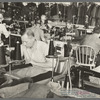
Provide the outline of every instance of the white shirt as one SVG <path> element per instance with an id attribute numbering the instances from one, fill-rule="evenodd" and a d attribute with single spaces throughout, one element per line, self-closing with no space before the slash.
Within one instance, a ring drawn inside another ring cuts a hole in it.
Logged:
<path id="1" fill-rule="evenodd" d="M 26 47 L 22 45 L 21 51 L 23 51 L 21 53 L 23 57 L 24 55 L 25 60 L 28 61 L 32 61 L 32 60 L 36 62 L 46 62 L 46 57 L 44 56 L 48 55 L 48 51 L 49 45 L 48 45 L 45 43 L 41 41 L 36 41 L 35 46 L 32 47 L 34 48 L 26 48 Z"/>
<path id="2" fill-rule="evenodd" d="M 5 26 L 5 24 L 0 24 L 0 38 L 2 33 L 3 34 L 4 34 L 7 39 L 9 35 L 10 34 L 7 30 Z M 1 37 L 0 39 L 1 41 Z"/>
<path id="3" fill-rule="evenodd" d="M 42 29 L 40 29 L 40 27 L 38 25 L 36 26 L 31 27 L 31 28 L 35 35 L 35 39 L 39 41 L 41 40 L 42 41 L 46 40 L 44 38 L 44 33 Z"/>
<path id="4" fill-rule="evenodd" d="M 40 67 L 44 69 L 45 70 L 51 71 L 52 70 L 52 66 L 54 67 L 56 67 L 56 63 L 57 63 L 56 59 L 54 59 L 54 63 L 53 66 L 52 63 L 53 59 L 51 58 L 46 58 L 46 57 L 48 54 L 49 48 L 49 44 L 47 44 L 44 42 L 40 41 L 36 41 L 36 44 L 32 50 L 32 48 L 30 49 L 31 48 L 26 48 L 26 47 L 22 45 L 21 48 L 21 53 L 23 57 L 24 55 L 24 58 L 26 62 L 26 63 L 30 63 L 34 66 L 35 65 Z"/>

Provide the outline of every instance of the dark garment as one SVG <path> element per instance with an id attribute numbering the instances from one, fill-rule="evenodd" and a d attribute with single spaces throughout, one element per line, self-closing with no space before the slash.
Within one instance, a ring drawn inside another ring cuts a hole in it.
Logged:
<path id="1" fill-rule="evenodd" d="M 7 11 L 8 11 L 8 2 L 4 2 L 4 10 Z"/>
<path id="2" fill-rule="evenodd" d="M 95 26 L 96 24 L 96 13 L 98 6 L 99 5 L 95 5 L 91 13 L 92 18 L 91 22 L 91 26 Z"/>
<path id="3" fill-rule="evenodd" d="M 51 6 L 51 13 L 50 14 L 51 16 L 58 15 L 58 13 L 57 4 L 55 4 Z"/>
<path id="4" fill-rule="evenodd" d="M 78 11 L 78 15 L 77 24 L 81 24 L 84 25 L 85 23 L 85 19 L 87 8 L 87 6 L 82 4 L 80 6 L 79 4 Z"/>
<path id="5" fill-rule="evenodd" d="M 96 26 L 100 25 L 100 6 L 98 6 L 96 12 Z"/>
<path id="6" fill-rule="evenodd" d="M 58 8 L 61 13 L 61 16 L 59 16 L 63 18 L 64 16 L 64 5 L 62 4 L 58 4 Z"/>
<path id="7" fill-rule="evenodd" d="M 92 5 L 91 3 L 91 5 L 87 11 L 87 15 L 89 16 L 89 20 L 88 21 L 90 26 L 91 24 L 91 22 L 92 18 L 91 13 L 93 9 L 95 6 L 94 2 Z"/>
<path id="8" fill-rule="evenodd" d="M 91 16 L 91 12 L 93 8 L 94 5 L 95 7 L 95 4 L 90 4 L 92 5 L 87 6 L 87 11 L 86 15 L 88 15 L 88 23 L 90 26 L 90 21 L 92 17 Z"/>
<path id="9" fill-rule="evenodd" d="M 23 18 L 25 14 L 26 15 L 25 18 L 25 20 L 28 20 L 28 16 L 30 11 L 28 7 L 29 6 L 23 6 L 21 11 L 21 15 Z"/>
<path id="10" fill-rule="evenodd" d="M 9 87 L 17 85 L 22 83 L 31 82 L 29 83 L 34 82 L 34 83 L 37 82 L 47 79 L 51 78 L 52 74 L 52 71 L 48 71 L 48 72 L 41 74 L 38 75 L 33 77 L 25 77 L 18 80 L 17 79 L 13 79 L 13 81 L 14 82 L 10 83 L 0 86 L 0 88 Z M 58 73 L 54 72 L 54 77 L 60 74 L 58 74 Z"/>
<path id="11" fill-rule="evenodd" d="M 64 11 L 65 9 L 64 13 L 65 11 L 65 21 L 67 21 L 67 19 L 68 13 L 67 15 L 68 10 L 68 6 L 65 6 Z"/>
<path id="12" fill-rule="evenodd" d="M 71 20 L 69 21 L 73 22 L 73 16 L 74 14 L 77 18 L 78 8 L 74 5 L 70 5 L 69 7 L 68 5 L 67 16 L 67 20 Z"/>
<path id="13" fill-rule="evenodd" d="M 3 9 L 4 7 L 4 6 L 3 2 L 0 2 L 0 9 Z"/>
<path id="14" fill-rule="evenodd" d="M 100 64 L 100 54 L 98 52 L 95 62 L 96 62 L 96 66 L 99 66 Z"/>
<path id="15" fill-rule="evenodd" d="M 68 44 L 66 45 L 65 43 L 64 48 L 64 57 L 69 57 L 72 47 L 72 45 Z"/>
<path id="16" fill-rule="evenodd" d="M 44 15 L 46 11 L 46 8 L 44 3 L 40 3 L 42 4 L 39 4 L 37 10 L 38 8 L 38 12 L 40 18 L 42 14 L 43 15 Z"/>

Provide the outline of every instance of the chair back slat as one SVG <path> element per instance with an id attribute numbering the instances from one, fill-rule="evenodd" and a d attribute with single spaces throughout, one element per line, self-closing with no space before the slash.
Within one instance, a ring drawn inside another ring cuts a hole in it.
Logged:
<path id="1" fill-rule="evenodd" d="M 91 63 L 91 59 L 92 53 L 92 49 L 90 49 L 90 53 L 89 60 L 89 65 Z"/>
<path id="2" fill-rule="evenodd" d="M 84 57 L 85 59 L 84 55 L 82 55 L 82 63 L 84 63 Z M 82 54 L 85 54 L 84 53 L 84 48 L 82 48 Z"/>
<path id="3" fill-rule="evenodd" d="M 77 55 L 79 56 L 79 62 L 81 62 L 81 56 L 82 55 Z M 78 53 L 79 51 L 79 54 L 80 54 L 80 48 L 79 49 Z"/>
<path id="4" fill-rule="evenodd" d="M 87 54 L 88 56 L 88 52 L 89 48 L 87 46 L 86 51 L 86 56 Z M 87 61 L 87 55 L 85 61 L 86 60 L 85 64 L 86 63 L 89 63 Z"/>

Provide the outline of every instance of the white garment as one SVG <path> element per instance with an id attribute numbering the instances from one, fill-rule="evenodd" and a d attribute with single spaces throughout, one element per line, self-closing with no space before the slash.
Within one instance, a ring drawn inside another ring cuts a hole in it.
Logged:
<path id="1" fill-rule="evenodd" d="M 1 34 L 4 34 L 7 39 L 9 35 L 10 34 L 7 30 L 4 24 L 0 24 L 0 37 L 1 37 Z M 0 39 L 1 39 L 1 38 L 0 38 Z"/>
<path id="2" fill-rule="evenodd" d="M 36 40 L 40 41 L 40 40 L 44 41 L 45 40 L 44 37 L 44 33 L 42 29 L 41 30 L 39 26 L 34 26 L 30 28 L 33 30 L 31 31 L 33 31 L 35 36 L 34 36 Z"/>
<path id="3" fill-rule="evenodd" d="M 36 41 L 35 43 L 35 47 L 32 48 L 34 49 L 26 48 L 26 47 L 22 45 L 21 52 L 22 50 L 22 56 L 24 56 L 26 61 L 31 61 L 32 60 L 36 62 L 46 62 L 46 57 L 45 57 L 48 53 L 48 47 L 50 46 L 45 43 L 41 41 Z"/>
<path id="4" fill-rule="evenodd" d="M 26 47 L 22 45 L 21 48 L 21 52 L 22 56 L 24 56 L 25 61 L 28 63 L 30 63 L 34 66 L 35 65 L 40 67 L 44 69 L 45 70 L 52 70 L 52 67 L 55 67 L 56 63 L 56 59 L 48 58 L 46 58 L 47 54 L 48 56 L 49 44 L 47 44 L 44 42 L 40 41 L 36 41 L 36 43 L 34 49 L 26 48 Z"/>

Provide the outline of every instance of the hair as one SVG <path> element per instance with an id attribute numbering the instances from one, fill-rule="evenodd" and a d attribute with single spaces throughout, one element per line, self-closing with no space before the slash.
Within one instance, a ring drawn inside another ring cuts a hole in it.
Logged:
<path id="1" fill-rule="evenodd" d="M 30 28 L 26 29 L 26 30 L 23 35 L 25 35 L 26 34 L 29 38 L 30 36 L 34 37 L 34 33 L 31 28 Z"/>

